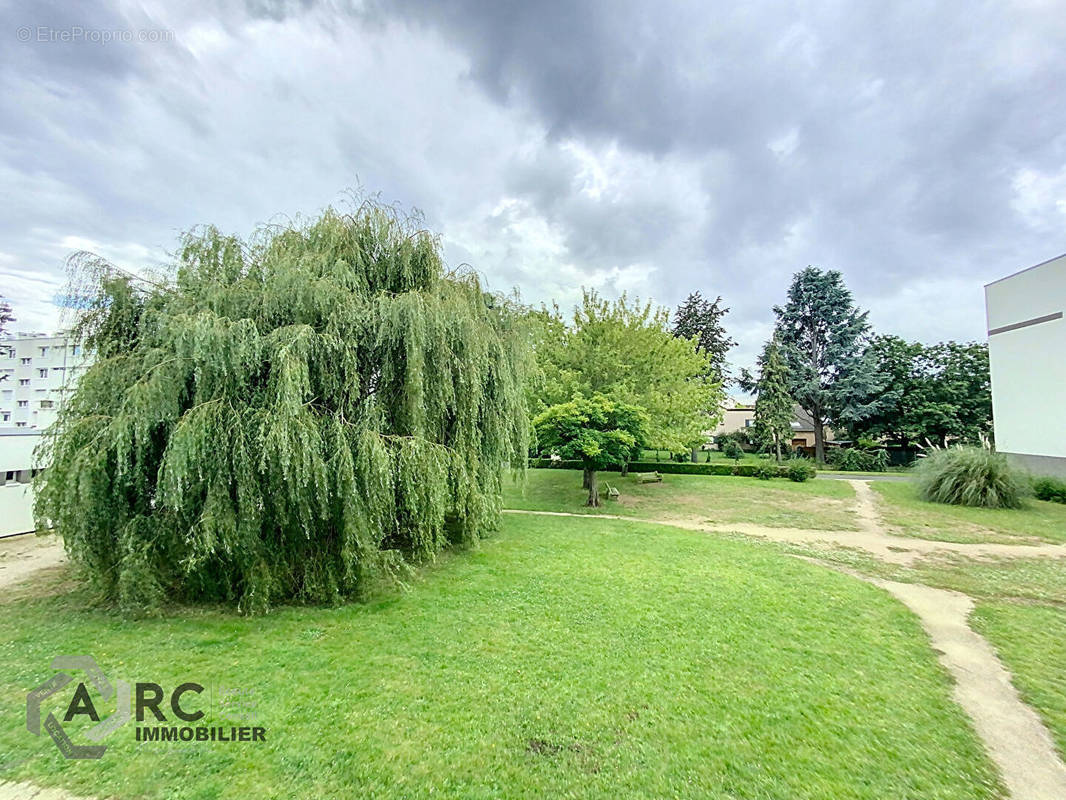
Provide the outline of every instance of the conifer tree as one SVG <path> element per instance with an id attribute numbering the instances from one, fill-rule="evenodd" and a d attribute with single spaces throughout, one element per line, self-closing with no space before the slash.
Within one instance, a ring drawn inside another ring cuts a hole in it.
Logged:
<path id="1" fill-rule="evenodd" d="M 674 315 L 674 325 L 672 331 L 675 336 L 688 339 L 697 338 L 697 349 L 708 357 L 712 377 L 720 384 L 725 385 L 730 381 L 727 360 L 728 351 L 737 344 L 725 331 L 722 319 L 731 309 L 721 306 L 722 300 L 721 295 L 712 302 L 703 298 L 700 292 L 696 291 L 690 294 L 677 308 Z"/>
<path id="2" fill-rule="evenodd" d="M 858 310 L 840 272 L 809 267 L 794 275 L 786 305 L 773 307 L 777 318 L 777 335 L 787 362 L 791 395 L 811 417 L 814 423 L 816 460 L 824 464 L 824 428 L 827 423 L 850 425 L 870 415 L 880 403 L 879 394 L 885 379 L 867 353 L 870 331 L 866 313 Z"/>
<path id="3" fill-rule="evenodd" d="M 757 398 L 755 406 L 755 431 L 758 439 L 772 446 L 779 464 L 782 459 L 782 443 L 790 438 L 792 433 L 793 409 L 794 402 L 789 390 L 787 367 L 776 335 L 767 343 L 759 360 L 760 371 L 756 384 Z"/>
<path id="4" fill-rule="evenodd" d="M 81 316 L 75 335 L 97 354 L 42 446 L 51 466 L 40 475 L 36 515 L 57 527 L 71 556 L 105 595 L 128 609 L 144 609 L 165 600 L 229 602 L 251 612 L 281 601 L 332 602 L 358 595 L 405 563 L 432 556 L 451 542 L 473 542 L 497 524 L 503 465 L 523 466 L 529 445 L 524 383 L 528 347 L 506 306 L 484 292 L 473 274 L 445 273 L 437 239 L 419 228 L 420 219 L 368 201 L 349 215 L 330 210 L 314 221 L 264 228 L 248 243 L 208 227 L 183 237 L 174 273 L 157 281 L 142 281 L 87 256 L 77 257 Z"/>

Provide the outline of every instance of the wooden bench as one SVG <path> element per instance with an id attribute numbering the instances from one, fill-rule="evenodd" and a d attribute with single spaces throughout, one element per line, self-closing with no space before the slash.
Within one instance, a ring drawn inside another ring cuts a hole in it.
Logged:
<path id="1" fill-rule="evenodd" d="M 618 489 L 605 482 L 604 485 L 604 490 L 608 499 L 619 499 L 620 494 Z"/>
<path id="2" fill-rule="evenodd" d="M 650 473 L 641 473 L 636 476 L 639 483 L 662 482 L 663 479 L 661 473 L 657 472 Z"/>

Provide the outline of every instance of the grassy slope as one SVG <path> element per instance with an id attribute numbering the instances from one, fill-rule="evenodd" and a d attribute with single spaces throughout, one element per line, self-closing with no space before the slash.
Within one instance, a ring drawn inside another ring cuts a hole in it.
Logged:
<path id="1" fill-rule="evenodd" d="M 1053 735 L 1060 753 L 1066 756 L 1066 559 L 1008 559 L 980 562 L 945 558 L 918 564 L 915 578 L 924 583 L 963 592 L 978 600 L 971 622 L 976 630 L 988 638 L 1012 674 L 1014 683 L 1025 700 L 1037 710 Z"/>
<path id="2" fill-rule="evenodd" d="M 1038 712 L 1054 737 L 1060 753 L 1066 758 L 1066 559 L 1024 558 L 976 560 L 945 554 L 920 560 L 912 568 L 886 564 L 864 553 L 843 548 L 822 548 L 788 544 L 776 548 L 840 564 L 863 573 L 900 581 L 913 582 L 964 593 L 978 601 L 971 619 L 972 626 L 990 641 L 1013 677 L 1013 681 L 1024 699 Z"/>
<path id="3" fill-rule="evenodd" d="M 1036 708 L 1052 733 L 1060 754 L 1066 757 L 1066 611 L 1061 607 L 1033 605 L 1003 601 L 979 603 L 973 615 L 974 627 L 989 639 L 1012 673 L 1014 683 L 1024 700 Z M 1066 572 L 1066 563 L 1059 567 Z"/>
<path id="4" fill-rule="evenodd" d="M 909 483 L 875 482 L 871 484 L 883 501 L 883 513 L 886 519 L 900 534 L 921 538 L 957 542 L 986 542 L 990 541 L 1017 542 L 1019 538 L 1030 537 L 1053 543 L 1066 543 L 1066 505 L 1030 499 L 1023 509 L 985 509 L 930 503 L 919 499 L 914 485 Z"/>
<path id="5" fill-rule="evenodd" d="M 524 487 L 505 478 L 504 507 L 528 510 L 615 514 L 645 519 L 691 518 L 714 523 L 743 522 L 770 526 L 846 530 L 855 529 L 856 525 L 851 509 L 855 493 L 847 483 L 839 481 L 813 481 L 797 483 L 781 479 L 769 481 L 728 476 L 664 475 L 662 483 L 640 484 L 633 475 L 623 478 L 617 473 L 602 473 L 600 479 L 619 489 L 622 496 L 616 501 L 607 501 L 598 509 L 586 508 L 587 491 L 581 488 L 581 472 L 568 470 L 541 469 L 528 471 Z"/>
<path id="6" fill-rule="evenodd" d="M 168 619 L 129 623 L 87 608 L 80 594 L 8 602 L 0 615 L 0 753 L 5 764 L 30 759 L 0 776 L 62 785 L 100 796 L 199 798 L 232 797 L 488 797 L 980 798 L 997 796 L 993 774 L 914 616 L 874 587 L 746 543 L 629 522 L 508 517 L 500 536 L 421 573 L 408 594 L 376 603 L 331 609 L 285 608 L 265 618 L 245 619 L 213 611 L 176 612 Z M 252 748 L 182 745 L 162 754 L 154 744 L 136 749 L 129 726 L 112 737 L 101 762 L 65 762 L 47 739 L 34 739 L 23 728 L 25 692 L 51 674 L 47 663 L 58 653 L 92 652 L 111 675 L 173 684 L 187 679 L 256 689 L 268 743 Z"/>

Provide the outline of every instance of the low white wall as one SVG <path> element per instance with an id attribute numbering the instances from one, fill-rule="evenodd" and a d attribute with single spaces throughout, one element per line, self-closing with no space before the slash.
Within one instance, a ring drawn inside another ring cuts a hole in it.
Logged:
<path id="1" fill-rule="evenodd" d="M 10 483 L 5 485 L 0 485 L 0 536 L 31 531 L 35 529 L 32 512 L 33 506 L 33 493 L 31 484 Z"/>
<path id="2" fill-rule="evenodd" d="M 20 429 L 5 429 L 0 431 L 0 472 L 28 470 L 39 466 L 33 456 L 34 451 L 41 439 L 40 431 L 32 430 L 24 431 Z M 0 473 L 0 481 L 5 476 Z"/>

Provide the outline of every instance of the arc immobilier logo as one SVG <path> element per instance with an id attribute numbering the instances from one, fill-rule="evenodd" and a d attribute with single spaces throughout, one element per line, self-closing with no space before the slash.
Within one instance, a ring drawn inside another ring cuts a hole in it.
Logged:
<path id="1" fill-rule="evenodd" d="M 39 737 L 43 729 L 67 759 L 100 759 L 108 747 L 100 743 L 134 719 L 134 739 L 138 742 L 243 743 L 265 742 L 266 727 L 254 725 L 192 725 L 205 719 L 205 710 L 192 699 L 207 692 L 201 683 L 190 681 L 179 684 L 170 693 L 168 704 L 164 704 L 165 692 L 160 683 L 140 681 L 133 684 L 123 679 L 110 680 L 91 655 L 56 656 L 51 663 L 51 669 L 60 671 L 26 694 L 26 728 L 32 734 Z M 255 692 L 246 688 L 222 687 L 213 692 L 218 711 L 230 721 L 244 723 L 257 720 Z M 54 712 L 69 697 L 61 720 Z M 98 708 L 111 708 L 113 699 L 114 710 L 102 718 Z M 42 707 L 52 707 L 41 723 Z M 94 686 L 98 700 L 94 701 L 88 686 Z M 77 674 L 84 676 L 70 692 Z M 66 726 L 77 729 L 73 737 Z M 96 723 L 85 730 L 86 722 Z"/>

